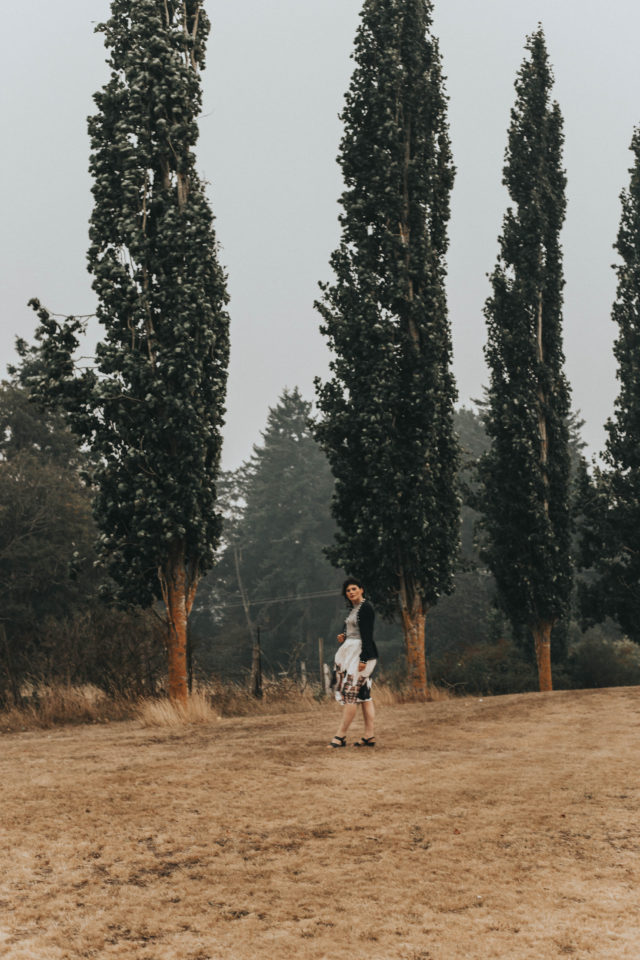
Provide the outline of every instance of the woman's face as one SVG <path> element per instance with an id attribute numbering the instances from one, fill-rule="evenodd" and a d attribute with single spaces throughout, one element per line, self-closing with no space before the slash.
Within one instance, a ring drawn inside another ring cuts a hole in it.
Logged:
<path id="1" fill-rule="evenodd" d="M 364 598 L 364 590 L 356 584 L 349 584 L 346 589 L 345 593 L 347 598 L 351 603 L 354 606 L 360 603 Z"/>

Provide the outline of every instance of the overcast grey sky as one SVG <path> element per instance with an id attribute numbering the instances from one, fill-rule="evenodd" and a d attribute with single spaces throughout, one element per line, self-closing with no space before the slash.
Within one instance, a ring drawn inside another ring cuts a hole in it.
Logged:
<path id="1" fill-rule="evenodd" d="M 205 98 L 198 155 L 200 171 L 207 180 L 231 296 L 232 353 L 223 464 L 231 469 L 247 457 L 283 387 L 297 385 L 312 400 L 314 375 L 326 373 L 328 357 L 313 308 L 318 280 L 329 279 L 328 258 L 338 239 L 336 202 L 342 186 L 335 159 L 341 131 L 338 116 L 352 68 L 351 51 L 362 0 L 207 0 L 213 27 L 203 81 Z M 565 350 L 574 403 L 587 422 L 583 433 L 593 451 L 600 449 L 616 390 L 611 346 L 615 331 L 609 317 L 616 282 L 611 266 L 620 211 L 619 192 L 627 184 L 633 126 L 640 123 L 640 6 L 636 0 L 610 0 L 606 7 L 591 0 L 435 0 L 435 33 L 440 39 L 450 103 L 451 139 L 458 172 L 453 197 L 448 291 L 454 342 L 454 367 L 462 403 L 480 395 L 486 376 L 481 352 L 485 335 L 482 311 L 506 202 L 501 173 L 514 81 L 527 35 L 542 21 L 556 78 L 555 93 L 565 119 L 568 214 L 563 239 L 565 255 Z M 0 164 L 3 188 L 1 369 L 14 358 L 14 336 L 32 337 L 36 319 L 25 303 L 34 294 L 56 312 L 90 313 L 96 307 L 85 266 L 90 195 L 86 117 L 93 110 L 92 95 L 107 78 L 102 37 L 93 33 L 94 24 L 108 17 L 109 0 L 24 0 L 5 9 L 0 43 L 3 149 Z"/>

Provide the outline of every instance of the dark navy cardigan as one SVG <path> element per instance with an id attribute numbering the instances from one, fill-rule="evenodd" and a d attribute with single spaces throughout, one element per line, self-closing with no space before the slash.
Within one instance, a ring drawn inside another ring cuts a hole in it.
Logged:
<path id="1" fill-rule="evenodd" d="M 376 645 L 373 638 L 373 630 L 375 617 L 375 613 L 371 604 L 365 599 L 357 611 L 357 622 L 362 641 L 360 657 L 360 662 L 364 663 L 370 660 L 378 658 L 378 653 Z M 345 621 L 344 631 L 345 637 L 347 632 L 347 626 Z"/>

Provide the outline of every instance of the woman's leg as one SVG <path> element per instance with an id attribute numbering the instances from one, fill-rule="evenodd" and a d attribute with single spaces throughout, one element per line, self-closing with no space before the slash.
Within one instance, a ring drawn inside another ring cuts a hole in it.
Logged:
<path id="1" fill-rule="evenodd" d="M 374 732 L 375 710 L 373 700 L 362 702 L 362 706 L 364 722 L 364 737 L 368 739 L 374 737 Z"/>
<path id="2" fill-rule="evenodd" d="M 342 715 L 342 721 L 336 735 L 338 737 L 344 737 L 355 716 L 357 708 L 357 703 L 349 703 L 344 705 Z"/>

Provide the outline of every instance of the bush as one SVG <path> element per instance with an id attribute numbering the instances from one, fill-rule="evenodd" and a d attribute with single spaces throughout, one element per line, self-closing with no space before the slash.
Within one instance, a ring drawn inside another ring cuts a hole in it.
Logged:
<path id="1" fill-rule="evenodd" d="M 149 611 L 116 611 L 97 602 L 93 606 L 74 615 L 59 619 L 51 617 L 14 637 L 14 645 L 20 646 L 21 658 L 18 670 L 9 644 L 0 644 L 0 705 L 21 705 L 25 689 L 41 686 L 61 685 L 67 687 L 91 684 L 111 695 L 128 698 L 153 695 L 162 687 L 166 672 L 166 657 L 163 644 L 165 629 L 160 620 Z"/>
<path id="2" fill-rule="evenodd" d="M 450 652 L 433 661 L 431 665 L 431 677 L 435 684 L 451 688 L 455 688 L 457 692 L 490 695 L 527 692 L 539 689 L 536 668 L 524 658 L 520 650 L 510 641 L 502 639 L 494 643 L 483 643 L 467 647 L 462 650 Z"/>
<path id="3" fill-rule="evenodd" d="M 591 631 L 571 648 L 569 659 L 569 675 L 574 686 L 580 688 L 594 688 L 633 685 L 640 685 L 640 647 L 627 638 L 613 639 L 605 637 L 598 631 Z"/>

